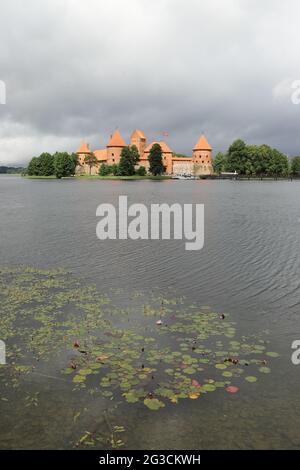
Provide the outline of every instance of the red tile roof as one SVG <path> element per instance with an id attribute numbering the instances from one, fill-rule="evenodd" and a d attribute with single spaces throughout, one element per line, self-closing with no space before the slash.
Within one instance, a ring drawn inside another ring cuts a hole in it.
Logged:
<path id="1" fill-rule="evenodd" d="M 106 161 L 107 159 L 107 149 L 99 149 L 101 150 L 96 150 L 95 149 L 94 154 L 98 160 L 99 161 Z"/>
<path id="2" fill-rule="evenodd" d="M 198 141 L 193 150 L 212 150 L 212 148 L 208 142 L 205 136 L 203 135 L 201 135 L 200 139 Z"/>
<path id="3" fill-rule="evenodd" d="M 144 139 L 146 138 L 144 132 L 139 129 L 135 129 L 133 133 L 134 133 L 136 132 L 139 136 L 140 138 Z"/>
<path id="4" fill-rule="evenodd" d="M 111 137 L 109 142 L 107 145 L 107 147 L 126 147 L 126 144 L 118 130 L 116 130 Z"/>
<path id="5" fill-rule="evenodd" d="M 159 144 L 161 147 L 163 153 L 173 153 L 173 152 L 167 144 L 163 141 L 158 141 L 160 142 L 153 142 L 145 148 L 145 153 L 150 153 L 150 151 L 154 144 Z"/>
<path id="6" fill-rule="evenodd" d="M 89 144 L 88 144 L 84 142 L 82 142 L 79 147 L 77 151 L 77 153 L 89 153 L 91 152 L 89 148 Z"/>

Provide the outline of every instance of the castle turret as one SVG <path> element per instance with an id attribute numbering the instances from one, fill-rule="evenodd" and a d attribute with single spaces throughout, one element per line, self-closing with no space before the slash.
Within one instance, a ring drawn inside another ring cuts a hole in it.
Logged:
<path id="1" fill-rule="evenodd" d="M 207 175 L 211 174 L 213 170 L 212 165 L 212 148 L 203 134 L 201 136 L 197 143 L 193 149 L 193 155 L 192 159 L 194 166 L 194 171 L 195 175 Z"/>
<path id="2" fill-rule="evenodd" d="M 89 146 L 90 145 L 85 142 L 82 142 L 79 147 L 76 153 L 78 157 L 78 161 L 81 166 L 82 164 L 83 166 L 86 155 L 92 154 L 91 153 Z"/>
<path id="3" fill-rule="evenodd" d="M 110 140 L 107 145 L 107 163 L 108 165 L 117 164 L 120 162 L 120 158 L 121 154 L 123 148 L 126 147 L 126 144 L 118 130 L 116 130 L 111 137 Z"/>
<path id="4" fill-rule="evenodd" d="M 130 140 L 130 146 L 131 146 L 135 145 L 137 148 L 139 152 L 140 158 L 143 158 L 143 156 L 146 146 L 146 138 L 144 134 L 141 130 L 137 129 L 135 129 L 132 134 Z"/>

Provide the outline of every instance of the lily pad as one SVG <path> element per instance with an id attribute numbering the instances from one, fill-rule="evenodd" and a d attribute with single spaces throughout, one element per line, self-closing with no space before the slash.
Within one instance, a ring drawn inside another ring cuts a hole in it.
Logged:
<path id="1" fill-rule="evenodd" d="M 226 368 L 228 367 L 224 364 L 217 364 L 216 363 L 215 368 L 222 370 L 228 369 Z"/>
<path id="2" fill-rule="evenodd" d="M 128 403 L 135 403 L 139 401 L 139 399 L 134 392 L 126 392 L 128 393 L 124 393 L 123 395 Z"/>
<path id="3" fill-rule="evenodd" d="M 161 408 L 165 407 L 165 404 L 159 400 L 154 398 L 153 399 L 147 398 L 144 400 L 144 404 L 151 410 L 155 410 L 155 411 L 160 409 Z"/>
<path id="4" fill-rule="evenodd" d="M 234 375 L 231 373 L 232 372 L 226 371 L 222 373 L 222 376 L 227 377 L 231 377 Z"/>
<path id="5" fill-rule="evenodd" d="M 189 374 L 187 375 L 192 375 L 196 373 L 197 371 L 196 369 L 189 367 L 183 369 L 184 373 Z"/>
<path id="6" fill-rule="evenodd" d="M 253 376 L 247 376 L 245 379 L 246 381 L 250 383 L 254 383 L 257 382 L 258 378 L 257 380 L 257 377 Z"/>
<path id="7" fill-rule="evenodd" d="M 212 384 L 206 384 L 202 386 L 201 390 L 208 392 L 212 392 L 216 390 L 216 386 Z"/>
<path id="8" fill-rule="evenodd" d="M 76 383 L 81 383 L 85 382 L 86 378 L 85 376 L 81 375 L 77 375 L 73 377 L 73 382 Z"/>
<path id="9" fill-rule="evenodd" d="M 260 369 L 259 367 L 259 372 L 266 374 L 267 374 L 271 373 L 271 369 L 267 367 L 261 367 Z"/>
<path id="10" fill-rule="evenodd" d="M 275 352 L 267 352 L 266 355 L 270 357 L 275 358 L 279 357 L 279 354 Z"/>

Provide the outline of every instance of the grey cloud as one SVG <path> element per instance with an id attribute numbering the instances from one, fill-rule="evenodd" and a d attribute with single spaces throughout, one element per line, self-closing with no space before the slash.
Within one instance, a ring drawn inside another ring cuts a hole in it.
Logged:
<path id="1" fill-rule="evenodd" d="M 175 151 L 190 153 L 201 132 L 205 132 L 215 151 L 226 149 L 234 138 L 241 137 L 252 143 L 269 143 L 290 154 L 300 153 L 300 135 L 299 131 L 300 107 L 292 104 L 290 86 L 293 80 L 300 79 L 298 48 L 300 36 L 298 21 L 300 6 L 299 1 L 257 0 L 153 0 L 100 0 L 46 0 L 40 1 L 2 0 L 0 20 L 0 79 L 5 81 L 7 89 L 7 105 L 0 105 L 0 163 L 14 163 L 25 162 L 32 156 L 45 150 L 54 151 L 58 149 L 75 150 L 82 138 L 88 139 L 94 149 L 104 147 L 111 133 L 117 125 L 127 140 L 133 127 L 142 127 L 149 140 L 161 138 L 163 130 L 169 132 L 168 142 Z"/>

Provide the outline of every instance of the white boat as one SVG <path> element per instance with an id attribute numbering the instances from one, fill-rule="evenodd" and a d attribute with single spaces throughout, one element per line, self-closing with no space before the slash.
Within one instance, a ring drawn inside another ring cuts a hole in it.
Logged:
<path id="1" fill-rule="evenodd" d="M 189 175 L 175 175 L 171 178 L 173 179 L 180 180 L 195 180 L 196 178 L 195 176 Z"/>

